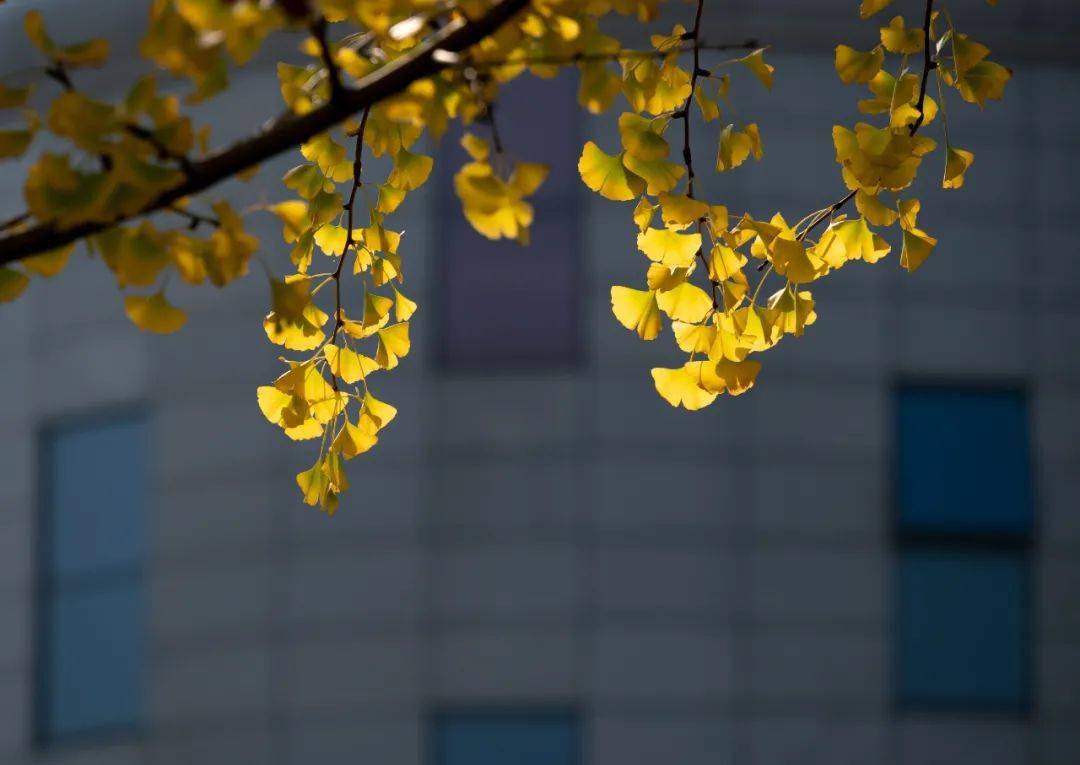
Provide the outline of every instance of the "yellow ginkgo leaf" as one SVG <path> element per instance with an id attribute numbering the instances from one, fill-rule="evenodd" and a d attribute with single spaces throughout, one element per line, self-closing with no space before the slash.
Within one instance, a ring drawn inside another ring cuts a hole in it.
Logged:
<path id="1" fill-rule="evenodd" d="M 629 172 L 645 181 L 647 185 L 646 190 L 649 195 L 656 195 L 673 190 L 685 172 L 684 166 L 664 159 L 643 160 L 626 152 L 623 158 L 623 162 Z"/>
<path id="2" fill-rule="evenodd" d="M 1011 70 L 992 61 L 982 60 L 961 73 L 957 79 L 956 86 L 962 98 L 971 103 L 976 103 L 982 108 L 987 100 L 1001 100 L 1005 87 L 1012 74 Z"/>
<path id="3" fill-rule="evenodd" d="M 835 50 L 835 69 L 842 82 L 849 84 L 870 82 L 881 69 L 884 59 L 884 52 L 879 46 L 868 52 L 862 52 L 845 45 L 838 45 Z"/>
<path id="4" fill-rule="evenodd" d="M 579 173 L 586 186 L 605 198 L 615 201 L 627 201 L 637 198 L 646 190 L 644 181 L 624 167 L 622 155 L 607 155 L 593 142 L 589 141 L 585 145 L 578 164 Z"/>
<path id="5" fill-rule="evenodd" d="M 396 288 L 392 288 L 394 296 L 394 311 L 396 320 L 400 322 L 408 321 L 418 308 L 417 303 L 409 299 Z"/>
<path id="6" fill-rule="evenodd" d="M 684 282 L 669 290 L 656 293 L 656 299 L 658 307 L 673 320 L 691 323 L 701 322 L 713 307 L 712 298 L 701 288 L 689 282 Z"/>
<path id="7" fill-rule="evenodd" d="M 652 290 L 639 290 L 614 285 L 611 289 L 611 302 L 614 315 L 623 326 L 635 332 L 644 340 L 653 340 L 660 334 L 662 322 L 656 299 L 656 292 Z"/>
<path id="8" fill-rule="evenodd" d="M 393 168 L 386 182 L 391 186 L 404 191 L 411 191 L 423 185 L 430 175 L 433 165 L 433 159 L 428 156 L 412 153 L 403 148 L 395 155 Z"/>
<path id="9" fill-rule="evenodd" d="M 725 358 L 717 362 L 699 362 L 700 366 L 696 367 L 697 381 L 701 388 L 715 395 L 725 393 L 734 396 L 740 395 L 753 387 L 761 367 L 760 362 L 751 360 L 733 361 Z"/>
<path id="10" fill-rule="evenodd" d="M 966 150 L 948 147 L 947 152 L 945 169 L 942 187 L 946 189 L 958 189 L 963 186 L 966 172 L 973 162 L 974 154 Z"/>
<path id="11" fill-rule="evenodd" d="M 922 51 L 924 42 L 924 36 L 921 28 L 906 28 L 903 17 L 898 15 L 891 20 L 888 26 L 880 29 L 880 36 L 882 44 L 887 51 L 898 54 L 913 54 Z"/>
<path id="12" fill-rule="evenodd" d="M 292 396 L 273 386 L 258 386 L 257 391 L 257 398 L 260 409 L 266 419 L 274 424 L 279 424 L 282 418 L 282 413 L 292 402 Z"/>
<path id="13" fill-rule="evenodd" d="M 66 266 L 75 245 L 72 243 L 50 251 L 23 259 L 22 263 L 31 272 L 43 277 L 49 278 L 58 275 Z"/>
<path id="14" fill-rule="evenodd" d="M 28 277 L 21 272 L 11 268 L 4 267 L 0 267 L 0 303 L 11 302 L 20 296 L 25 290 L 29 283 Z"/>
<path id="15" fill-rule="evenodd" d="M 15 108 L 24 106 L 32 90 L 32 87 L 12 87 L 6 86 L 0 83 L 0 109 Z"/>
<path id="16" fill-rule="evenodd" d="M 675 407 L 681 406 L 692 411 L 701 409 L 713 402 L 719 394 L 704 389 L 699 383 L 702 364 L 707 362 L 696 361 L 688 363 L 682 367 L 672 369 L 666 368 L 653 368 L 651 372 L 657 392 L 670 404 Z"/>
<path id="17" fill-rule="evenodd" d="M 892 0 L 862 0 L 860 7 L 860 17 L 864 20 L 872 16 L 891 4 Z"/>
<path id="18" fill-rule="evenodd" d="M 361 419 L 361 424 L 373 426 L 377 431 L 385 427 L 396 417 L 397 409 L 391 405 L 377 399 L 368 391 L 364 396 L 362 404 Z"/>
<path id="19" fill-rule="evenodd" d="M 0 130 L 0 159 L 6 159 L 18 157 L 25 153 L 34 138 L 34 131 L 27 129 L 13 129 L 11 130 Z"/>
<path id="20" fill-rule="evenodd" d="M 709 206 L 703 202 L 685 195 L 674 195 L 662 192 L 659 197 L 662 213 L 662 219 L 665 225 L 684 227 L 696 222 L 705 217 L 709 212 Z"/>
<path id="21" fill-rule="evenodd" d="M 913 272 L 923 264 L 937 243 L 937 239 L 917 228 L 903 230 L 903 246 L 900 261 L 901 266 L 909 272 Z"/>
<path id="22" fill-rule="evenodd" d="M 409 322 L 403 322 L 377 330 L 378 344 L 375 360 L 377 364 L 384 369 L 392 369 L 398 365 L 398 359 L 408 354 L 411 346 L 409 336 Z"/>
<path id="23" fill-rule="evenodd" d="M 748 262 L 746 257 L 734 249 L 722 243 L 716 243 L 710 251 L 707 262 L 710 279 L 717 282 L 732 278 L 736 273 L 740 272 L 743 266 Z"/>
<path id="24" fill-rule="evenodd" d="M 860 190 L 856 192 L 855 201 L 857 210 L 870 223 L 874 225 L 889 226 L 896 222 L 898 214 L 895 210 L 882 203 L 877 195 L 872 195 Z"/>
<path id="25" fill-rule="evenodd" d="M 626 112 L 619 116 L 618 125 L 622 143 L 627 155 L 646 161 L 662 159 L 667 157 L 669 153 L 669 144 L 654 128 L 654 121 L 631 112 Z"/>
<path id="26" fill-rule="evenodd" d="M 323 175 L 329 180 L 340 183 L 351 178 L 353 173 L 352 160 L 348 158 L 344 147 L 339 144 L 327 133 L 321 133 L 302 145 L 301 152 L 306 159 L 317 164 Z"/>
<path id="27" fill-rule="evenodd" d="M 685 352 L 697 354 L 708 354 L 715 342 L 717 331 L 716 326 L 709 324 L 697 324 L 674 321 L 672 325 L 672 330 L 679 348 Z"/>
<path id="28" fill-rule="evenodd" d="M 649 201 L 647 197 L 642 196 L 635 208 L 633 214 L 633 219 L 638 228 L 639 232 L 643 232 L 650 226 L 656 207 Z"/>
<path id="29" fill-rule="evenodd" d="M 739 59 L 737 61 L 747 67 L 767 89 L 771 89 L 773 81 L 773 75 L 775 68 L 765 62 L 763 56 L 765 48 L 761 48 Z"/>
<path id="30" fill-rule="evenodd" d="M 341 454 L 346 460 L 351 459 L 371 449 L 378 443 L 378 431 L 369 420 L 362 418 L 355 425 L 346 419 L 343 427 L 334 441 L 332 446 L 333 450 Z"/>
<path id="31" fill-rule="evenodd" d="M 382 368 L 374 360 L 348 348 L 330 344 L 323 346 L 323 353 L 328 363 L 331 373 L 348 384 L 353 384 L 365 378 L 370 374 Z"/>
<path id="32" fill-rule="evenodd" d="M 162 290 L 149 296 L 129 296 L 125 298 L 125 311 L 130 320 L 142 330 L 157 333 L 165 334 L 177 331 L 186 323 L 187 317 L 184 311 L 168 303 Z"/>
<path id="33" fill-rule="evenodd" d="M 668 229 L 651 228 L 637 236 L 637 247 L 651 260 L 671 268 L 687 268 L 692 264 L 697 253 L 701 247 L 702 239 L 699 233 L 682 233 Z"/>

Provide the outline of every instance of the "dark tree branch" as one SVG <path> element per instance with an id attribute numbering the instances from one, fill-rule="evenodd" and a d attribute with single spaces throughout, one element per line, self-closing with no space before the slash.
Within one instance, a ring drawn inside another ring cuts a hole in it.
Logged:
<path id="1" fill-rule="evenodd" d="M 109 220 L 84 222 L 64 228 L 52 222 L 45 222 L 0 238 L 0 264 L 12 262 L 25 257 L 50 250 L 105 230 L 113 226 L 169 207 L 182 198 L 198 194 L 280 153 L 297 146 L 358 112 L 402 91 L 414 82 L 436 74 L 448 66 L 435 53 L 440 50 L 460 53 L 494 32 L 529 4 L 530 0 L 502 0 L 483 16 L 473 21 L 457 20 L 448 24 L 407 55 L 391 62 L 362 80 L 354 88 L 346 88 L 339 99 L 333 99 L 304 115 L 285 114 L 262 131 L 192 164 L 187 178 L 158 195 L 132 214 L 117 216 Z"/>

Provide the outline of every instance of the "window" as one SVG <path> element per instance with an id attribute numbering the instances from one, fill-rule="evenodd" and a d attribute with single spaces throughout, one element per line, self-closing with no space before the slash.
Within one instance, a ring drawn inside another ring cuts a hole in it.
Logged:
<path id="1" fill-rule="evenodd" d="M 503 368 L 565 368 L 577 365 L 580 355 L 579 309 L 580 229 L 580 184 L 575 166 L 579 151 L 573 78 L 563 77 L 547 82 L 526 75 L 499 95 L 495 121 L 509 158 L 547 163 L 551 172 L 536 194 L 528 199 L 536 211 L 529 244 L 525 248 L 510 240 L 489 241 L 476 232 L 464 218 L 451 179 L 468 157 L 458 145 L 460 133 L 452 131 L 442 139 L 446 160 L 439 163 L 438 222 L 432 243 L 436 277 L 435 302 L 441 313 L 440 336 L 435 346 L 436 363 L 444 369 L 459 370 Z M 474 125 L 469 130 L 486 139 L 491 135 L 487 125 Z"/>
<path id="2" fill-rule="evenodd" d="M 138 725 L 142 704 L 143 601 L 141 575 L 147 494 L 146 427 L 142 417 L 131 415 L 45 430 L 41 442 L 41 509 L 38 564 L 39 584 L 36 685 L 36 734 L 42 743 L 75 736 L 122 731 Z"/>
<path id="3" fill-rule="evenodd" d="M 1030 702 L 1030 557 L 1033 544 L 1033 504 L 1026 396 L 1020 391 L 907 386 L 900 389 L 898 403 L 898 558 L 896 612 L 896 693 L 900 708 L 1025 710 Z"/>
<path id="4" fill-rule="evenodd" d="M 436 717 L 433 742 L 433 765 L 562 765 L 580 765 L 582 759 L 579 727 L 576 716 L 572 712 L 554 711 L 523 711 L 460 712 L 440 714 Z"/>

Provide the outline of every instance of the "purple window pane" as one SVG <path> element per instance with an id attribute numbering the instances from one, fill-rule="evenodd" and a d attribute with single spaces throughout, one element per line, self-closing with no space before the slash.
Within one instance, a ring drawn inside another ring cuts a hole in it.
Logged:
<path id="1" fill-rule="evenodd" d="M 444 161 L 439 169 L 439 236 L 433 243 L 437 274 L 436 291 L 442 317 L 440 336 L 434 352 L 439 365 L 448 369 L 570 367 L 579 360 L 579 184 L 575 164 L 579 151 L 573 78 L 545 81 L 525 75 L 502 93 L 495 114 L 500 135 L 509 158 L 547 163 L 552 171 L 538 193 L 530 198 L 536 212 L 528 247 L 509 240 L 489 241 L 477 233 L 463 217 L 451 178 L 468 157 L 458 145 L 460 132 L 452 132 L 443 138 Z M 486 125 L 474 125 L 469 130 L 487 139 L 491 133 Z"/>

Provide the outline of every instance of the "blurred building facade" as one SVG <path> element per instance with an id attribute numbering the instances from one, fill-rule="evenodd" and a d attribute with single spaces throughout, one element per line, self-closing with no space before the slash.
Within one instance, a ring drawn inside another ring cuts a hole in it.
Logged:
<path id="1" fill-rule="evenodd" d="M 610 317 L 608 286 L 640 283 L 644 269 L 626 207 L 588 196 L 574 177 L 582 141 L 615 146 L 614 117 L 583 118 L 560 83 L 525 83 L 503 108 L 509 151 L 552 163 L 530 249 L 488 246 L 462 223 L 443 171 L 401 212 L 409 294 L 419 300 L 412 355 L 375 390 L 401 411 L 373 454 L 352 464 L 353 489 L 333 519 L 300 504 L 293 478 L 309 457 L 260 417 L 254 390 L 278 373 L 277 353 L 259 324 L 270 298 L 257 272 L 225 291 L 169 289 L 191 318 L 178 335 L 144 337 L 123 316 L 121 297 L 102 265 L 77 256 L 65 274 L 0 311 L 0 763 L 378 763 L 382 765 L 590 765 L 844 763 L 1024 765 L 1080 763 L 1080 309 L 1072 298 L 1077 250 L 1071 225 L 1080 211 L 1069 182 L 1080 157 L 1080 63 L 1068 43 L 1080 20 L 1072 3 L 1046 1 L 954 8 L 1016 73 L 1004 100 L 982 113 L 950 101 L 950 134 L 977 158 L 962 192 L 925 190 L 922 223 L 941 243 L 917 275 L 904 275 L 894 261 L 844 269 L 816 289 L 818 322 L 765 357 L 758 388 L 696 414 L 673 410 L 654 393 L 648 368 L 678 363 L 670 345 L 641 343 Z M 702 181 L 706 194 L 734 209 L 799 217 L 843 194 L 828 133 L 834 121 L 856 122 L 858 93 L 835 80 L 829 46 L 839 40 L 870 47 L 875 25 L 854 26 L 854 2 L 810 8 L 793 0 L 742 1 L 706 9 L 709 40 L 741 39 L 747 31 L 774 42 L 777 80 L 771 95 L 745 77 L 733 89 L 739 117 L 760 123 L 767 153 L 759 165 Z M 279 107 L 271 67 L 239 71 L 231 94 L 205 109 L 221 141 L 247 133 Z M 142 3 L 116 0 L 97 9 L 59 0 L 42 6 L 58 37 L 142 29 Z M 285 197 L 277 179 L 296 159 L 269 162 L 256 183 L 229 189 L 242 204 Z M 0 15 L 5 71 L 23 67 L 31 54 L 20 40 L 20 3 Z M 251 219 L 278 271 L 287 257 L 270 216 Z M 20 168 L 6 168 L 2 213 L 18 211 Z M 697 157 L 713 156 L 716 128 L 698 129 Z M 111 80 L 90 75 L 87 84 L 107 94 Z M 452 165 L 465 156 L 445 143 Z"/>

